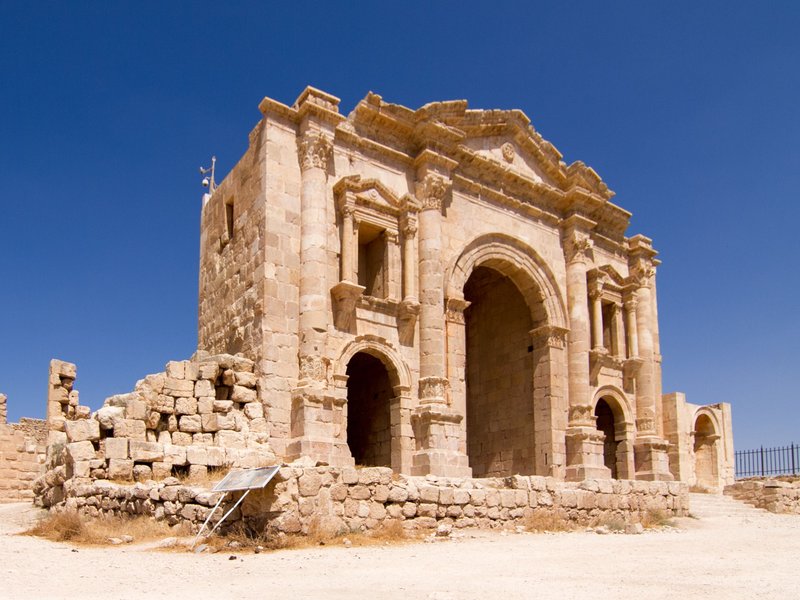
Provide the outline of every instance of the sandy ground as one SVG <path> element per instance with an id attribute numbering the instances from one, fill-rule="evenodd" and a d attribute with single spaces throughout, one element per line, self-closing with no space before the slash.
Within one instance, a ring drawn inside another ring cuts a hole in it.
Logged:
<path id="1" fill-rule="evenodd" d="M 443 542 L 360 548 L 331 547 L 242 555 L 230 561 L 231 552 L 214 554 L 162 553 L 132 545 L 103 548 L 82 548 L 16 535 L 37 513 L 27 504 L 0 505 L 0 599 L 56 598 L 168 598 L 172 600 L 207 598 L 387 598 L 391 599 L 554 598 L 650 599 L 741 598 L 800 598 L 800 516 L 775 515 L 733 503 L 709 507 L 700 499 L 692 505 L 696 519 L 680 519 L 680 530 L 645 533 L 641 535 L 601 535 L 586 532 L 557 534 L 507 534 L 468 531 L 464 537 Z"/>

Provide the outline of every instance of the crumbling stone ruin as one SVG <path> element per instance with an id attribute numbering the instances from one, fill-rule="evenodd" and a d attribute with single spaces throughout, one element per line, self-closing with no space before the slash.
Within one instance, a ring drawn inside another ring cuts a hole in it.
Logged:
<path id="1" fill-rule="evenodd" d="M 0 502 L 12 502 L 33 499 L 32 483 L 35 479 L 43 473 L 47 435 L 45 420 L 22 418 L 19 423 L 7 423 L 7 397 L 0 393 Z"/>
<path id="2" fill-rule="evenodd" d="M 662 394 L 655 274 L 658 263 L 650 238 L 625 235 L 631 214 L 611 202 L 613 193 L 593 170 L 580 162 L 568 165 L 519 110 L 470 110 L 464 101 L 431 103 L 417 110 L 391 104 L 371 92 L 347 117 L 339 113 L 339 99 L 309 86 L 291 107 L 265 97 L 247 152 L 219 186 L 202 199 L 198 350 L 190 360 L 168 363 L 165 372 L 143 378 L 133 392 L 112 397 L 94 414 L 78 402 L 75 365 L 54 360 L 50 367 L 47 472 L 36 483 L 37 500 L 46 506 L 77 508 L 89 513 L 116 512 L 153 514 L 172 523 L 201 521 L 218 497 L 190 484 L 210 470 L 284 464 L 274 484 L 248 498 L 234 518 L 263 519 L 282 532 L 304 532 L 323 517 L 342 527 L 373 527 L 390 518 L 425 527 L 446 520 L 458 525 L 502 526 L 544 506 L 579 521 L 612 511 L 629 515 L 652 509 L 684 514 L 689 486 L 717 490 L 734 479 L 730 405 L 693 406 L 680 393 Z"/>

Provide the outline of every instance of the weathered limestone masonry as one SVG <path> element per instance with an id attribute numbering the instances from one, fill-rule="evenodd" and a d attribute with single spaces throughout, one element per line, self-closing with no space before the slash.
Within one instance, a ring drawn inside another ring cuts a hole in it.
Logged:
<path id="1" fill-rule="evenodd" d="M 250 148 L 212 195 L 204 197 L 201 221 L 199 348 L 210 353 L 240 353 L 252 359 L 271 449 L 286 462 L 305 456 L 335 466 L 385 466 L 403 474 L 466 477 L 533 475 L 576 481 L 585 479 L 678 480 L 714 490 L 731 481 L 732 438 L 729 404 L 703 408 L 687 404 L 682 394 L 663 395 L 655 277 L 658 260 L 650 238 L 625 235 L 631 214 L 610 202 L 614 194 L 594 171 L 580 161 L 568 165 L 519 110 L 469 110 L 465 101 L 436 102 L 415 110 L 389 103 L 371 92 L 345 117 L 333 95 L 308 87 L 291 106 L 266 98 L 259 104 L 263 117 L 250 134 Z"/>
<path id="2" fill-rule="evenodd" d="M 615 514 L 628 521 L 635 521 L 651 510 L 677 516 L 687 515 L 688 509 L 687 485 L 677 482 L 586 480 L 580 483 L 566 483 L 550 478 L 531 476 L 516 476 L 503 479 L 460 479 L 396 475 L 390 468 L 368 468 L 302 467 L 284 466 L 266 489 L 251 493 L 226 522 L 231 525 L 243 519 L 251 530 L 270 533 L 307 534 L 311 528 L 329 534 L 376 529 L 388 521 L 401 522 L 406 529 L 428 529 L 444 523 L 459 527 L 497 528 L 520 524 L 537 509 L 552 511 L 571 521 L 584 525 Z M 154 481 L 125 485 L 105 481 L 85 482 L 68 481 L 66 499 L 56 509 L 75 509 L 87 515 L 149 515 L 172 524 L 186 523 L 197 529 L 221 495 L 168 478 L 159 482 Z M 212 518 L 212 523 L 224 513 L 219 511 Z"/>
<path id="3" fill-rule="evenodd" d="M 724 493 L 754 506 L 776 513 L 783 513 L 800 514 L 800 479 L 770 479 L 764 480 L 751 479 L 739 481 L 725 487 Z"/>
<path id="4" fill-rule="evenodd" d="M 19 423 L 7 423 L 7 397 L 0 393 L 0 502 L 13 502 L 33 499 L 32 485 L 33 480 L 43 473 L 47 433 L 45 421 L 34 419 L 22 418 Z"/>
<path id="5" fill-rule="evenodd" d="M 57 360 L 51 361 L 48 401 L 48 424 L 47 471 L 34 485 L 38 502 L 46 507 L 61 503 L 67 495 L 66 481 L 74 485 L 94 480 L 143 481 L 185 474 L 188 478 L 206 476 L 209 468 L 249 468 L 274 464 L 275 456 L 269 446 L 262 404 L 258 401 L 252 361 L 238 356 L 222 355 L 211 356 L 200 352 L 192 360 L 167 363 L 165 372 L 148 376 L 138 382 L 133 392 L 108 398 L 103 407 L 93 414 L 79 403 L 78 392 L 73 387 L 76 375 L 76 365 Z"/>

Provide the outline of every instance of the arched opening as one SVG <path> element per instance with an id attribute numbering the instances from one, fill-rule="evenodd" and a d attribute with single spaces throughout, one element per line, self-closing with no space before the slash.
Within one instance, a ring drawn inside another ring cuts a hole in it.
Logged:
<path id="1" fill-rule="evenodd" d="M 348 413 L 347 418 L 347 442 L 352 455 L 357 465 L 372 466 L 391 466 L 391 430 L 390 403 L 394 395 L 391 381 L 388 370 L 381 360 L 364 352 L 357 352 L 348 363 L 346 372 L 348 376 L 347 385 Z"/>
<path id="2" fill-rule="evenodd" d="M 708 415 L 702 414 L 697 417 L 695 424 L 694 449 L 696 486 L 702 489 L 712 490 L 717 488 L 719 483 L 718 476 L 716 445 L 717 436 L 713 423 Z"/>
<path id="3" fill-rule="evenodd" d="M 596 428 L 604 434 L 603 451 L 604 465 L 610 469 L 612 478 L 619 478 L 619 474 L 617 464 L 617 457 L 618 443 L 616 439 L 616 435 L 615 416 L 611 407 L 607 401 L 601 398 L 597 403 L 595 407 L 594 414 L 596 418 Z"/>
<path id="4" fill-rule="evenodd" d="M 465 312 L 466 356 L 466 405 L 468 458 L 475 477 L 507 476 L 513 474 L 531 474 L 535 473 L 533 382 L 533 358 L 530 334 L 532 327 L 531 311 L 516 285 L 506 276 L 491 268 L 475 267 L 464 287 L 464 298 L 471 303 Z"/>

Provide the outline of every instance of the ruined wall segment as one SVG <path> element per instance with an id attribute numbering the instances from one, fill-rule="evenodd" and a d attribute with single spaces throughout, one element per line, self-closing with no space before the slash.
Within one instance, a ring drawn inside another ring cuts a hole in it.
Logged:
<path id="1" fill-rule="evenodd" d="M 0 502 L 15 502 L 33 499 L 32 482 L 43 473 L 47 438 L 47 433 L 45 421 L 37 419 L 22 418 L 19 423 L 7 423 L 7 396 L 0 393 Z"/>

